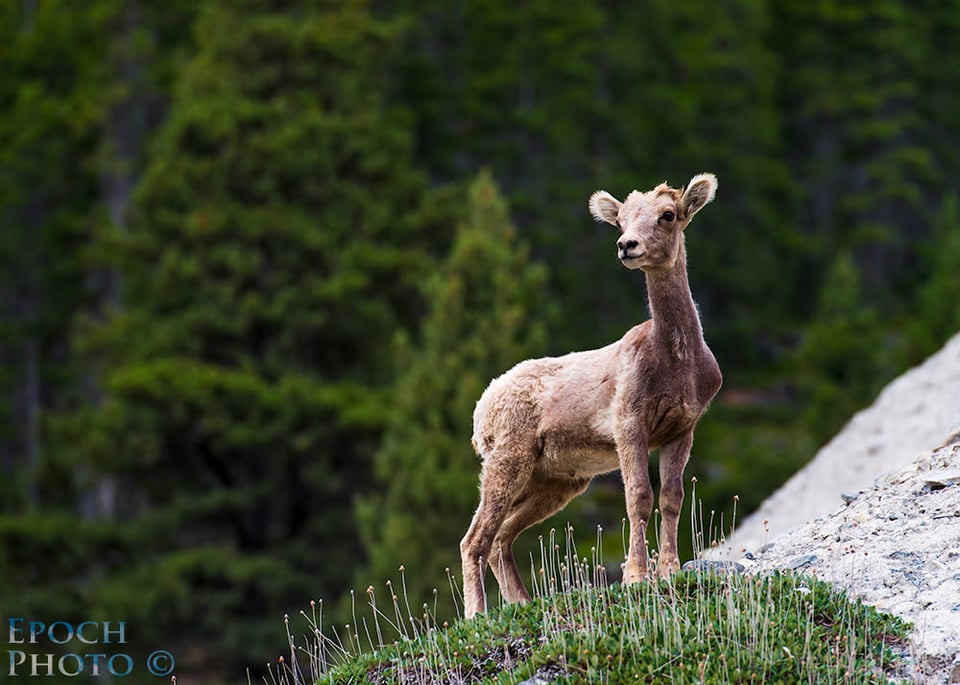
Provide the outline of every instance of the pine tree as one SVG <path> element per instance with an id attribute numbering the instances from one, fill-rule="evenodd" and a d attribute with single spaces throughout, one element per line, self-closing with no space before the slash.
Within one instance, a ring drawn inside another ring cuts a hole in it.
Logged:
<path id="1" fill-rule="evenodd" d="M 413 28 L 408 38 L 401 89 L 408 97 L 418 136 L 418 153 L 436 179 L 458 180 L 488 166 L 501 183 L 520 235 L 530 240 L 535 254 L 552 264 L 554 296 L 584 321 L 597 316 L 599 288 L 583 287 L 586 261 L 601 253 L 608 266 L 610 250 L 599 250 L 585 205 L 598 180 L 597 171 L 604 164 L 604 134 L 610 123 L 603 116 L 616 108 L 603 88 L 601 65 L 606 61 L 602 7 L 593 0 L 560 7 L 547 0 L 508 5 L 488 0 L 455 3 L 433 0 L 404 1 L 397 5 L 409 14 Z M 559 328 L 551 340 L 557 351 L 582 343 L 582 330 L 571 332 Z M 594 333 L 596 326 L 582 327 Z"/>
<path id="2" fill-rule="evenodd" d="M 129 216 L 129 231 L 104 236 L 99 252 L 121 275 L 120 309 L 87 333 L 86 347 L 101 373 L 103 401 L 60 419 L 57 457 L 66 469 L 85 467 L 91 482 L 110 477 L 117 485 L 115 497 L 100 502 L 100 533 L 112 551 L 87 569 L 84 597 L 96 611 L 121 616 L 137 627 L 144 645 L 165 641 L 171 651 L 191 657 L 178 660 L 178 673 L 237 674 L 263 663 L 262 647 L 277 643 L 280 620 L 315 597 L 336 596 L 346 587 L 360 552 L 350 513 L 354 494 L 368 486 L 370 465 L 386 410 L 384 390 L 394 373 L 389 341 L 396 330 L 412 326 L 421 307 L 417 285 L 432 257 L 448 241 L 430 215 L 444 212 L 442 200 L 425 207 L 425 178 L 412 166 L 403 112 L 385 105 L 382 97 L 396 27 L 372 18 L 362 2 L 315 2 L 288 6 L 265 0 L 237 3 L 215 0 L 203 6 L 197 28 L 197 51 L 186 65 Z"/>
<path id="3" fill-rule="evenodd" d="M 851 254 L 843 252 L 834 261 L 820 290 L 816 310 L 792 359 L 800 400 L 802 424 L 821 444 L 838 431 L 849 417 L 866 404 L 895 373 L 890 363 L 892 354 L 884 343 L 884 326 L 876 307 L 865 301 L 861 275 Z"/>
<path id="4" fill-rule="evenodd" d="M 488 381 L 524 358 L 543 354 L 548 317 L 545 307 L 545 268 L 530 261 L 529 249 L 509 222 L 506 206 L 489 174 L 483 172 L 467 188 L 466 206 L 448 258 L 424 286 L 431 307 L 417 341 L 402 337 L 398 354 L 406 369 L 395 385 L 388 427 L 376 456 L 377 494 L 364 499 L 357 511 L 369 563 L 360 582 L 379 586 L 390 577 L 399 589 L 397 570 L 402 563 L 406 570 L 406 586 L 412 604 L 433 603 L 432 590 L 437 588 L 443 616 L 453 617 L 446 568 L 459 577 L 459 543 L 476 505 L 479 464 L 470 443 L 473 408 Z"/>
<path id="5" fill-rule="evenodd" d="M 916 291 L 915 303 L 911 312 L 910 333 L 911 353 L 908 362 L 916 363 L 936 351 L 952 336 L 960 331 L 960 251 L 960 205 L 957 195 L 951 194 L 944 198 L 942 205 L 932 218 L 933 231 L 930 241 L 922 253 L 925 275 Z"/>
<path id="6" fill-rule="evenodd" d="M 942 155 L 926 142 L 928 124 L 920 114 L 927 100 L 922 65 L 929 34 L 923 12 L 900 0 L 890 0 L 854 6 L 832 0 L 819 3 L 772 2 L 776 25 L 773 36 L 782 50 L 784 66 L 780 94 L 785 133 L 796 166 L 796 185 L 803 197 L 790 221 L 803 231 L 813 248 L 811 266 L 815 279 L 827 272 L 836 253 L 848 250 L 858 264 L 866 295 L 898 305 L 887 285 L 904 278 L 915 253 L 916 239 L 929 234 L 929 226 L 918 220 L 937 185 L 936 157 Z"/>

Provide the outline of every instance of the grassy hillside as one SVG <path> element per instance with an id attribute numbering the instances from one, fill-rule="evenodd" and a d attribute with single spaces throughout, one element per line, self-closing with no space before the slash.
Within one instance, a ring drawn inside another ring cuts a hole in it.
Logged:
<path id="1" fill-rule="evenodd" d="M 884 683 L 901 674 L 908 624 L 858 603 L 852 603 L 821 581 L 790 573 L 761 578 L 731 573 L 680 573 L 668 580 L 629 586 L 608 583 L 600 557 L 577 559 L 557 545 L 547 545 L 536 570 L 535 601 L 523 606 L 507 605 L 471 620 L 438 623 L 428 603 L 413 607 L 401 588 L 388 583 L 386 595 L 369 587 L 365 607 L 358 596 L 353 626 L 323 627 L 320 606 L 313 606 L 307 641 L 291 636 L 291 658 L 282 659 L 273 675 L 274 683 L 396 683 L 423 685 L 454 683 L 584 683 L 824 683 Z"/>

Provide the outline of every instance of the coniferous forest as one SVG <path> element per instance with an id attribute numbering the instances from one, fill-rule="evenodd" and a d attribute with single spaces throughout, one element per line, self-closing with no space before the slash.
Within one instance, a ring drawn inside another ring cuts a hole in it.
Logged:
<path id="1" fill-rule="evenodd" d="M 180 682 L 239 682 L 288 650 L 282 620 L 323 597 L 326 622 L 349 620 L 349 588 L 383 587 L 403 563 L 408 592 L 454 617 L 445 567 L 459 571 L 458 545 L 476 504 L 479 464 L 470 446 L 471 410 L 489 380 L 522 359 L 606 345 L 648 316 L 642 275 L 617 264 L 615 231 L 590 219 L 586 198 L 600 187 L 619 197 L 667 181 L 678 188 L 701 170 L 718 175 L 718 198 L 692 223 L 687 240 L 690 277 L 706 336 L 724 371 L 724 388 L 699 426 L 689 467 L 703 511 L 743 516 L 801 465 L 889 380 L 939 347 L 960 325 L 960 2 L 582 0 L 576 3 L 409 0 L 7 0 L 0 13 L 0 615 L 48 622 L 126 621 L 131 655 L 162 647 L 175 655 Z M 599 479 L 563 513 L 521 537 L 518 560 L 537 544 L 537 532 L 572 522 L 589 548 L 602 525 L 611 569 L 619 565 L 623 494 L 617 474 Z"/>

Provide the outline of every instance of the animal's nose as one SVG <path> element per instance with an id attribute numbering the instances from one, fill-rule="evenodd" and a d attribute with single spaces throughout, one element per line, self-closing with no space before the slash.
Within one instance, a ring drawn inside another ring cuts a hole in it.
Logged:
<path id="1" fill-rule="evenodd" d="M 625 251 L 637 247 L 638 243 L 636 240 L 622 240 L 617 242 L 617 246 L 620 251 Z"/>

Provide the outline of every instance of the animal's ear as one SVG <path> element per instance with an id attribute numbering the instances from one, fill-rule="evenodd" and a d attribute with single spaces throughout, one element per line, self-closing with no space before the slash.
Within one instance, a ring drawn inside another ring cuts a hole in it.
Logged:
<path id="1" fill-rule="evenodd" d="M 592 194 L 589 200 L 589 208 L 592 215 L 597 221 L 604 221 L 615 226 L 618 226 L 618 216 L 621 203 L 606 191 L 598 190 Z"/>
<path id="2" fill-rule="evenodd" d="M 703 207 L 714 199 L 718 184 L 715 176 L 710 173 L 702 173 L 692 178 L 682 195 L 680 205 L 683 213 L 687 218 L 691 217 Z"/>

